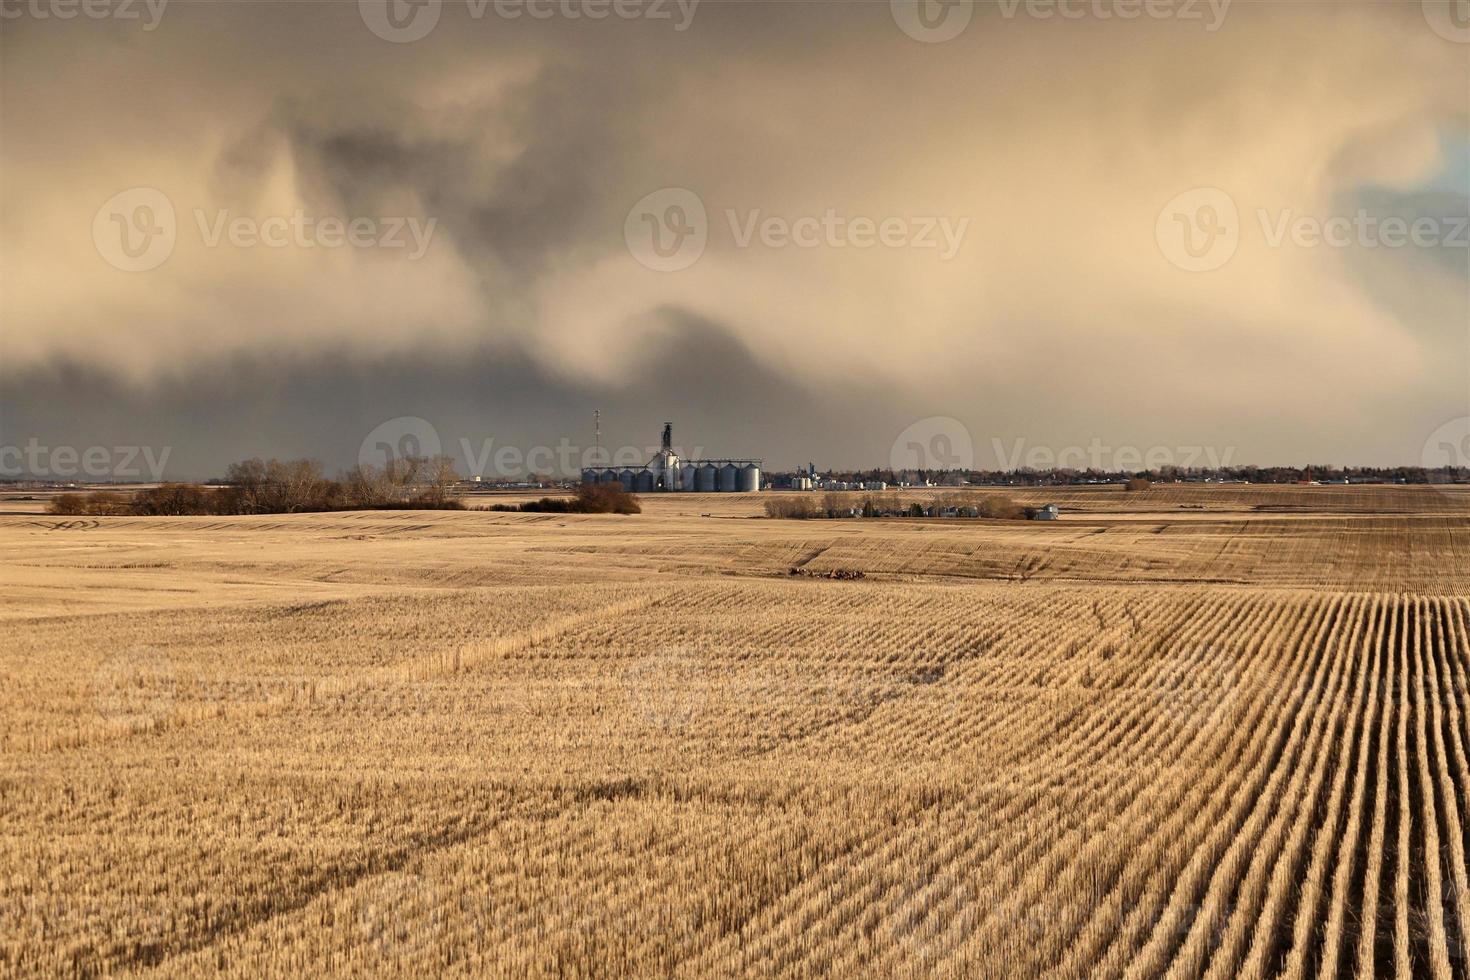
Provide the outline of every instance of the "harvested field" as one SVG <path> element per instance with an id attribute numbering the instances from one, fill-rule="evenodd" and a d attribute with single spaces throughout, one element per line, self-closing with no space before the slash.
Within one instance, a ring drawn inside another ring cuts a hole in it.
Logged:
<path id="1" fill-rule="evenodd" d="M 1465 933 L 1470 924 L 1470 505 L 1452 490 L 1392 487 L 1208 488 L 1033 492 L 1065 508 L 1059 523 L 763 520 L 754 495 L 648 497 L 640 517 L 444 512 L 341 513 L 252 518 L 55 518 L 36 513 L 0 514 L 0 539 L 11 558 L 0 572 L 0 782 L 0 974 L 28 976 L 302 975 L 1064 977 L 1467 976 Z"/>

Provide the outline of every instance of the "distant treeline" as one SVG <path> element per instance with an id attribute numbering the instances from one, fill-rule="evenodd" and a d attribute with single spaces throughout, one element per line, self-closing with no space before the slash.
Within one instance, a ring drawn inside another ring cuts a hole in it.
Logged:
<path id="1" fill-rule="evenodd" d="M 831 519 L 855 517 L 939 517 L 1014 520 L 1026 519 L 1034 515 L 1036 509 L 1022 506 L 1008 497 L 992 493 L 956 492 L 916 499 L 897 493 L 828 492 L 821 495 L 783 494 L 770 497 L 763 503 L 767 517 L 794 519 Z"/>
<path id="2" fill-rule="evenodd" d="M 359 465 L 337 480 L 327 479 L 316 460 L 247 460 L 229 466 L 223 486 L 207 487 L 191 484 L 169 484 L 130 493 L 104 491 L 59 495 L 49 505 L 52 514 L 74 516 L 161 516 L 281 514 L 363 509 L 464 509 L 462 502 L 450 495 L 450 489 L 458 479 L 451 456 L 399 458 L 383 468 Z"/>
<path id="3" fill-rule="evenodd" d="M 641 508 L 636 497 L 625 491 L 620 483 L 582 484 L 573 497 L 544 498 L 520 504 L 498 504 L 488 508 L 493 511 L 512 512 L 597 514 L 641 514 Z"/>
<path id="4" fill-rule="evenodd" d="M 1309 479 L 1330 482 L 1432 484 L 1470 483 L 1470 467 L 1340 467 L 1327 465 L 1306 467 L 1265 467 L 1242 465 L 1203 468 L 1170 466 L 1136 471 L 1112 471 L 1067 468 L 996 470 L 903 470 L 881 469 L 823 472 L 821 478 L 847 482 L 873 482 L 921 484 L 926 481 L 937 486 L 983 485 L 1048 486 L 1096 483 L 1123 483 L 1132 478 L 1141 478 L 1156 482 L 1184 482 L 1225 481 L 1261 484 L 1295 484 Z M 773 472 L 766 474 L 777 482 L 791 474 Z"/>

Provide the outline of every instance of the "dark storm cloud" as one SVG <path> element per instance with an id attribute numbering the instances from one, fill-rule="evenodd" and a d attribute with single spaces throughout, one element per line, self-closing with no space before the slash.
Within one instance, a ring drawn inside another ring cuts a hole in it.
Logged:
<path id="1" fill-rule="evenodd" d="M 874 448 L 853 435 L 864 426 L 883 426 L 895 408 L 882 390 L 815 390 L 802 387 L 758 360 L 738 340 L 711 324 L 689 321 L 652 349 L 623 385 L 603 386 L 560 377 L 517 351 L 476 350 L 449 360 L 431 357 L 367 359 L 347 352 L 300 359 L 241 356 L 211 367 L 198 367 L 145 386 L 130 386 L 98 368 L 71 363 L 29 371 L 6 382 L 7 409 L 0 421 L 0 444 L 23 446 L 32 439 L 44 448 L 150 447 L 155 458 L 167 452 L 166 478 L 191 479 L 222 475 L 226 464 L 251 455 L 319 458 L 331 472 L 356 465 L 365 437 L 396 417 L 422 418 L 433 424 L 444 452 L 456 457 L 460 473 L 490 476 L 516 474 L 497 471 L 493 453 L 506 446 L 523 456 L 540 445 L 578 464 L 594 447 L 592 412 L 602 411 L 604 448 L 655 449 L 663 421 L 675 421 L 677 442 L 685 455 L 760 457 L 774 448 L 769 433 L 784 433 L 768 463 L 790 467 L 811 458 L 826 464 L 869 454 Z"/>
<path id="2" fill-rule="evenodd" d="M 347 459 L 359 429 L 398 414 L 420 414 L 478 434 L 485 411 L 518 442 L 583 429 L 592 402 L 647 429 L 670 416 L 724 452 L 880 466 L 898 430 L 929 415 L 963 420 L 985 465 L 995 440 L 1058 447 L 1087 443 L 1236 446 L 1238 458 L 1287 463 L 1315 453 L 1359 462 L 1416 460 L 1426 432 L 1467 406 L 1464 263 L 1448 250 L 1379 256 L 1266 246 L 1253 220 L 1256 210 L 1330 214 L 1353 205 L 1447 214 L 1464 204 L 1463 182 L 1433 198 L 1424 187 L 1465 128 L 1470 48 L 1436 36 L 1410 6 L 1233 5 L 1216 31 L 1185 21 L 1029 17 L 1027 8 L 982 4 L 955 40 L 929 45 L 904 34 L 888 4 L 701 3 L 686 31 L 658 19 L 476 18 L 455 2 L 423 41 L 398 45 L 372 36 L 354 3 L 174 3 L 155 32 L 120 23 L 14 21 L 0 27 L 6 139 L 0 149 L 5 305 L 0 333 L 0 424 L 5 444 L 34 436 L 111 443 L 132 431 L 177 448 L 191 474 L 253 452 Z M 383 249 L 229 247 L 201 242 L 200 222 L 292 214 L 434 221 L 422 261 Z M 967 222 L 951 261 L 917 249 L 740 244 L 742 221 L 808 221 L 830 211 L 841 219 Z M 1235 256 L 1214 272 L 1184 271 L 1161 251 L 1154 222 L 1174 195 L 1200 187 L 1226 190 L 1247 224 Z M 709 245 L 691 268 L 666 274 L 637 264 L 623 236 L 632 203 L 664 187 L 696 191 L 708 213 Z M 100 259 L 92 223 L 104 201 L 138 186 L 158 189 L 178 212 L 178 245 L 154 271 L 123 272 Z"/>

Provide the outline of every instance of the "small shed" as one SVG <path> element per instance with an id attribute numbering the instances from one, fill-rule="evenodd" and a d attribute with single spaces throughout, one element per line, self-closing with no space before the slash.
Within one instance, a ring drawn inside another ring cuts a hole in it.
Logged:
<path id="1" fill-rule="evenodd" d="M 1033 518 L 1035 520 L 1057 520 L 1060 514 L 1058 505 L 1054 504 L 1046 504 L 1036 511 Z"/>

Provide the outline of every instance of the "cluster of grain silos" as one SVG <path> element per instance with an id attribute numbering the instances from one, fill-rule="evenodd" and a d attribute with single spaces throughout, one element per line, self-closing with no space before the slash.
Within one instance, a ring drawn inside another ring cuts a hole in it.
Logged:
<path id="1" fill-rule="evenodd" d="M 678 491 L 703 493 L 716 492 L 758 492 L 761 487 L 761 459 L 717 459 L 683 460 L 672 450 L 672 424 L 665 423 L 661 448 L 646 465 L 638 467 L 584 469 L 581 475 L 584 483 L 619 483 L 629 492 L 642 493 Z"/>

